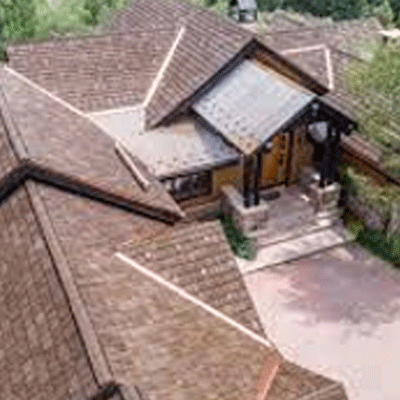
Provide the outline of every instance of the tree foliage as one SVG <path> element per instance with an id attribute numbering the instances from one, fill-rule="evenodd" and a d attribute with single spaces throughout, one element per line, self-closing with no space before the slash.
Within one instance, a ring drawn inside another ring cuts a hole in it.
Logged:
<path id="1" fill-rule="evenodd" d="M 13 41 L 22 41 L 34 38 L 45 38 L 51 36 L 59 36 L 71 33 L 77 34 L 89 32 L 97 25 L 106 20 L 106 16 L 114 9 L 120 9 L 126 6 L 129 0 L 65 0 L 54 3 L 58 6 L 51 6 L 47 0 L 0 0 L 0 59 L 5 60 L 5 53 L 6 43 Z"/>
<path id="2" fill-rule="evenodd" d="M 86 22 L 90 25 L 97 25 L 100 21 L 102 13 L 107 9 L 115 8 L 117 1 L 115 0 L 85 0 L 83 6 L 83 10 L 87 11 L 86 18 Z"/>
<path id="3" fill-rule="evenodd" d="M 36 5 L 32 0 L 0 0 L 0 24 L 1 34 L 4 40 L 28 38 L 35 36 L 37 20 Z"/>
<path id="4" fill-rule="evenodd" d="M 359 110 L 360 132 L 366 136 L 382 150 L 384 157 L 384 163 L 388 170 L 400 177 L 400 46 L 389 45 L 379 49 L 370 63 L 354 63 L 348 67 L 346 79 L 349 89 L 358 100 L 361 106 Z"/>
<path id="5" fill-rule="evenodd" d="M 400 0 L 257 0 L 261 10 L 272 11 L 278 8 L 289 9 L 302 13 L 308 13 L 320 17 L 330 17 L 335 20 L 353 19 L 368 16 L 377 16 L 385 26 L 386 25 L 396 21 L 400 13 Z"/>

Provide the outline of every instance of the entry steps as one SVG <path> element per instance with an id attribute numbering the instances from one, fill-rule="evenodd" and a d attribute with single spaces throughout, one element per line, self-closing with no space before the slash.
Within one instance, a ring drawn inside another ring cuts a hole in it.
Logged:
<path id="1" fill-rule="evenodd" d="M 287 240 L 284 240 L 270 244 L 262 248 L 257 253 L 255 260 L 246 260 L 237 258 L 239 268 L 243 274 L 251 273 L 263 268 L 275 266 L 293 261 L 349 242 L 353 241 L 354 237 L 344 228 L 342 224 L 336 223 L 335 225 L 325 228 Z"/>
<path id="2" fill-rule="evenodd" d="M 248 236 L 257 250 L 259 250 L 267 246 L 306 235 L 334 226 L 341 222 L 339 218 L 339 210 L 335 209 L 329 212 L 315 214 L 313 210 L 303 213 L 295 213 L 283 218 L 274 218 L 268 221 L 268 225 L 265 229 L 252 232 Z"/>

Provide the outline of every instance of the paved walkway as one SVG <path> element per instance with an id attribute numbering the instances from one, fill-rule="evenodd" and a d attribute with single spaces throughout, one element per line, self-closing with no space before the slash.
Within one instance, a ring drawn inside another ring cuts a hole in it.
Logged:
<path id="1" fill-rule="evenodd" d="M 256 306 L 266 332 L 287 358 L 313 370 L 339 380 L 345 384 L 350 400 L 400 400 L 400 271 L 372 257 L 356 244 L 351 244 L 333 249 L 317 255 L 288 264 L 262 270 L 245 275 L 245 280 Z"/>

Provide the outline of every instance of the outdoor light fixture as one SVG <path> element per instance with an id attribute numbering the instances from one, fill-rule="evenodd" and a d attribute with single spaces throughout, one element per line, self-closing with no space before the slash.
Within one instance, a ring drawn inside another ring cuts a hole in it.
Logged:
<path id="1" fill-rule="evenodd" d="M 308 130 L 310 134 L 314 141 L 318 143 L 322 143 L 327 139 L 328 135 L 328 123 L 325 121 L 315 123 L 311 124 L 308 126 Z"/>
<path id="2" fill-rule="evenodd" d="M 316 117 L 320 108 L 320 104 L 318 102 L 314 102 L 311 104 L 312 116 L 315 117 Z"/>

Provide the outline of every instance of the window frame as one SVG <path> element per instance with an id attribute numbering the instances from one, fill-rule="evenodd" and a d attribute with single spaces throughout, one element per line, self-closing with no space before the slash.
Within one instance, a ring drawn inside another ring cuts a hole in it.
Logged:
<path id="1" fill-rule="evenodd" d="M 202 171 L 197 171 L 175 175 L 174 176 L 164 177 L 160 179 L 161 183 L 168 192 L 177 200 L 185 200 L 193 198 L 209 196 L 213 193 L 213 189 L 212 170 L 200 170 Z M 200 186 L 195 188 L 195 177 L 198 178 L 197 182 L 200 182 Z M 167 182 L 170 182 L 171 187 L 169 189 L 167 186 Z M 189 185 L 187 189 L 184 188 L 185 185 Z M 180 189 L 176 188 L 180 185 Z M 183 190 L 179 190 L 183 188 Z"/>

